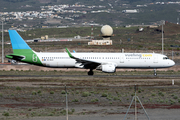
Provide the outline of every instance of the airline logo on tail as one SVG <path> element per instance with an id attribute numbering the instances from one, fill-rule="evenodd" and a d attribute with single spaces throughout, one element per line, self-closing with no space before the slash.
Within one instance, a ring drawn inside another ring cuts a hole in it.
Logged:
<path id="1" fill-rule="evenodd" d="M 38 57 L 37 56 L 36 54 L 33 54 L 33 62 L 37 62 Z"/>

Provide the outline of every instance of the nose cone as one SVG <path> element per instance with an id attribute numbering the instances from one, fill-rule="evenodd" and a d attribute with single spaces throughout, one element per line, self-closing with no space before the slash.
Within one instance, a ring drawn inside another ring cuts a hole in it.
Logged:
<path id="1" fill-rule="evenodd" d="M 175 64 L 175 63 L 172 59 L 169 64 L 170 66 L 174 66 Z"/>

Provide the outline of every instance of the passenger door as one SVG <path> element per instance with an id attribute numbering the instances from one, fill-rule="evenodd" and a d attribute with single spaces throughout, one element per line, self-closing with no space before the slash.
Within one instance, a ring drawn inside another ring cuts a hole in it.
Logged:
<path id="1" fill-rule="evenodd" d="M 153 57 L 154 60 L 154 63 L 158 63 L 158 55 L 153 55 L 154 59 Z"/>
<path id="2" fill-rule="evenodd" d="M 124 56 L 122 54 L 120 57 L 120 63 L 124 63 Z"/>

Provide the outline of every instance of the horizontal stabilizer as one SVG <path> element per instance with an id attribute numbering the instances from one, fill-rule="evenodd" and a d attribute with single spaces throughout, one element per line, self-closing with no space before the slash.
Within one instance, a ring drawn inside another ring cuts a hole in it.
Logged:
<path id="1" fill-rule="evenodd" d="M 6 55 L 6 58 L 12 59 L 20 61 L 20 60 L 25 59 L 25 56 L 23 56 L 15 54 L 9 54 L 11 55 Z"/>

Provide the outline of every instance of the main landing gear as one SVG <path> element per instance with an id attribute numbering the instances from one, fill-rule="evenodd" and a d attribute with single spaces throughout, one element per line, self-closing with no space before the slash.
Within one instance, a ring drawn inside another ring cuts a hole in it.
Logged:
<path id="1" fill-rule="evenodd" d="M 154 76 L 157 76 L 156 69 L 155 67 L 154 70 Z"/>
<path id="2" fill-rule="evenodd" d="M 90 72 L 89 70 L 88 75 L 93 75 L 94 73 L 92 69 L 90 69 Z"/>

